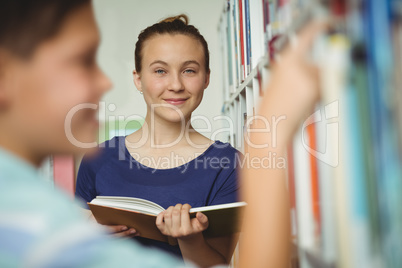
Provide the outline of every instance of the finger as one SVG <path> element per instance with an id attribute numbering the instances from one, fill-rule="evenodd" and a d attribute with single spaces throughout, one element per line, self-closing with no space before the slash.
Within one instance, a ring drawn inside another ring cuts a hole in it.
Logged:
<path id="1" fill-rule="evenodd" d="M 201 223 L 203 227 L 207 228 L 209 223 L 208 218 L 206 215 L 200 212 L 199 211 L 196 215 L 196 217 L 200 223 L 200 225 Z"/>
<path id="2" fill-rule="evenodd" d="M 172 226 L 172 213 L 174 208 L 175 207 L 171 206 L 165 211 L 164 215 L 164 219 L 163 217 L 165 228 L 168 228 L 170 230 Z"/>
<path id="3" fill-rule="evenodd" d="M 303 55 L 311 48 L 313 43 L 317 36 L 321 33 L 326 29 L 328 29 L 328 21 L 326 20 L 317 20 L 310 23 L 302 29 L 296 38 L 297 38 L 297 46 L 295 46 L 295 50 L 299 55 Z"/>
<path id="4" fill-rule="evenodd" d="M 192 206 L 188 204 L 184 204 L 182 207 L 181 212 L 181 227 L 185 230 L 190 230 L 192 228 L 190 218 L 189 211 L 191 207 Z"/>
<path id="5" fill-rule="evenodd" d="M 139 232 L 135 232 L 134 234 L 130 234 L 125 236 L 121 236 L 115 235 L 114 236 L 121 239 L 129 239 L 134 237 L 141 236 Z"/>
<path id="6" fill-rule="evenodd" d="M 206 215 L 200 212 L 197 212 L 196 217 L 191 220 L 192 228 L 198 232 L 204 231 L 207 227 L 208 227 L 209 223 L 208 219 Z"/>
<path id="7" fill-rule="evenodd" d="M 135 229 L 133 228 L 131 228 L 126 231 L 112 234 L 116 237 L 126 237 L 135 236 L 137 233 Z"/>
<path id="8" fill-rule="evenodd" d="M 129 228 L 127 226 L 123 225 L 105 225 L 111 234 L 112 233 L 117 233 L 127 231 Z"/>
<path id="9" fill-rule="evenodd" d="M 164 221 L 164 217 L 165 211 L 161 211 L 163 212 L 159 213 L 156 219 L 156 222 L 155 223 L 158 229 L 163 233 L 164 233 L 165 225 Z"/>
<path id="10" fill-rule="evenodd" d="M 125 237 L 131 238 L 141 236 L 141 235 L 138 231 L 134 233 L 127 236 Z"/>
<path id="11" fill-rule="evenodd" d="M 172 212 L 172 228 L 175 228 L 173 229 L 178 230 L 181 226 L 181 216 L 182 204 L 176 204 Z"/>

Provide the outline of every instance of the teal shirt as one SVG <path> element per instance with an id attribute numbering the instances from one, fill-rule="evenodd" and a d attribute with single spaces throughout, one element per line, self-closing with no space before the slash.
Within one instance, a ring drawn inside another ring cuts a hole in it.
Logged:
<path id="1" fill-rule="evenodd" d="M 0 267 L 139 267 L 143 268 L 152 267 L 158 268 L 163 267 L 183 267 L 184 263 L 159 251 L 143 247 L 128 240 L 112 238 L 105 233 L 103 228 L 97 224 L 88 222 L 76 204 L 62 192 L 56 189 L 40 177 L 37 170 L 26 162 L 0 148 Z"/>

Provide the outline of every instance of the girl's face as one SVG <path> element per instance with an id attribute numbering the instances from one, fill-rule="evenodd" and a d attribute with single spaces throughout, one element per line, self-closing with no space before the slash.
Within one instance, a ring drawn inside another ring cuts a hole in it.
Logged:
<path id="1" fill-rule="evenodd" d="M 145 42 L 142 53 L 142 69 L 141 73 L 133 72 L 134 76 L 134 81 L 138 90 L 142 91 L 147 104 L 148 114 L 152 115 L 156 118 L 172 122 L 179 122 L 183 119 L 189 119 L 192 113 L 198 106 L 202 100 L 203 94 L 209 83 L 209 73 L 205 69 L 205 63 L 203 47 L 198 41 L 191 37 L 180 34 L 162 34 L 153 37 Z"/>

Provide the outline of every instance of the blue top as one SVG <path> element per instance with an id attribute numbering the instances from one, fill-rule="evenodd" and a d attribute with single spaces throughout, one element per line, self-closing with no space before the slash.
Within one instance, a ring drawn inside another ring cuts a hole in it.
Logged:
<path id="1" fill-rule="evenodd" d="M 111 239 L 100 225 L 89 222 L 82 214 L 79 208 L 68 196 L 40 177 L 36 169 L 31 165 L 19 158 L 0 148 L 0 267 L 129 267 L 145 267 L 149 268 L 170 267 L 183 267 L 182 262 L 162 252 L 146 249 L 131 241 L 119 239 Z"/>
<path id="2" fill-rule="evenodd" d="M 237 165 L 238 161 L 237 150 L 230 146 L 230 144 L 217 141 L 213 144 L 203 153 L 194 159 L 176 168 L 164 169 L 154 169 L 141 164 L 132 157 L 125 146 L 125 136 L 119 136 L 107 141 L 100 146 L 104 149 L 93 159 L 85 158 L 82 162 L 78 174 L 76 190 L 76 196 L 89 202 L 97 196 L 121 196 L 142 198 L 155 202 L 166 209 L 179 203 L 183 204 L 187 203 L 194 207 L 213 205 L 234 202 L 238 201 Z M 181 257 L 179 246 L 172 246 L 162 242 L 136 237 L 135 239 L 145 244 L 158 247 Z M 174 152 L 172 152 L 170 160 L 175 158 Z M 163 167 L 162 159 L 159 165 Z"/>

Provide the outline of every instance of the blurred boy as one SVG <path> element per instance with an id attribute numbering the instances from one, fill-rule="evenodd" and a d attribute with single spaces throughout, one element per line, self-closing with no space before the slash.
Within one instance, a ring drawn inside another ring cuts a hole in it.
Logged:
<path id="1" fill-rule="evenodd" d="M 13 0 L 0 2 L 0 168 L 0 267 L 124 267 L 177 267 L 182 265 L 174 259 L 159 252 L 143 248 L 127 241 L 106 238 L 96 225 L 89 224 L 69 199 L 39 178 L 36 169 L 49 154 L 58 153 L 73 153 L 81 150 L 70 143 L 66 137 L 64 125 L 68 112 L 77 105 L 85 103 L 97 105 L 103 93 L 112 85 L 99 68 L 95 60 L 99 37 L 90 0 Z M 75 138 L 82 142 L 95 141 L 98 126 L 95 109 L 80 109 L 72 118 L 71 131 Z"/>

